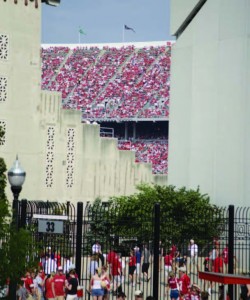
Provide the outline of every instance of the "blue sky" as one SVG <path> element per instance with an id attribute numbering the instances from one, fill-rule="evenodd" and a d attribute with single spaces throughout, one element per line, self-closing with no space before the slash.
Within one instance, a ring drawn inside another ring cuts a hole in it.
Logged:
<path id="1" fill-rule="evenodd" d="M 134 29 L 136 33 L 126 29 L 124 38 L 125 42 L 163 41 L 171 39 L 169 32 L 169 0 L 61 0 L 60 6 L 54 7 L 43 4 L 42 13 L 42 43 L 78 43 L 78 35 L 79 25 L 87 35 L 81 35 L 81 43 L 115 43 L 122 42 L 123 38 L 123 28 L 124 24 Z"/>

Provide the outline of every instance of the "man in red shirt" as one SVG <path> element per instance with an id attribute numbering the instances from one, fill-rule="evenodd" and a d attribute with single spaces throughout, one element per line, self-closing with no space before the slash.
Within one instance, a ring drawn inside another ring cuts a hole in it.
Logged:
<path id="1" fill-rule="evenodd" d="M 171 252 L 172 251 L 168 251 L 164 258 L 164 266 L 166 278 L 166 283 L 168 280 L 168 276 L 171 271 L 172 271 L 173 259 Z"/>
<path id="2" fill-rule="evenodd" d="M 224 263 L 225 271 L 226 272 L 227 272 L 228 264 L 228 244 L 225 245 L 227 246 L 223 249 L 222 254 Z"/>
<path id="3" fill-rule="evenodd" d="M 183 300 L 187 300 L 189 299 L 190 283 L 190 279 L 188 275 L 186 273 L 186 268 L 184 267 L 180 267 L 179 270 L 179 280 L 178 280 L 180 292 L 181 298 L 179 298 Z"/>
<path id="4" fill-rule="evenodd" d="M 62 266 L 59 266 L 57 270 L 58 271 L 56 275 L 54 277 L 54 282 L 55 298 L 57 300 L 64 300 L 65 296 L 65 285 L 66 277 L 63 273 L 63 269 Z"/>
<path id="5" fill-rule="evenodd" d="M 223 273 L 223 259 L 221 254 L 220 253 L 218 257 L 214 259 L 213 264 L 213 271 L 219 273 Z"/>
<path id="6" fill-rule="evenodd" d="M 27 271 L 24 278 L 21 279 L 24 281 L 24 286 L 26 289 L 30 298 L 32 295 L 32 289 L 34 286 L 33 280 L 29 271 Z"/>

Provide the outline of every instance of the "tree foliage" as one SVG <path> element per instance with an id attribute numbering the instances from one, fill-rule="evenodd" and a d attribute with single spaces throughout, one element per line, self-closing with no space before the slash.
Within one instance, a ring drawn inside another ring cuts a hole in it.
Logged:
<path id="1" fill-rule="evenodd" d="M 9 278 L 11 282 L 16 282 L 24 275 L 25 269 L 31 266 L 37 266 L 36 247 L 32 239 L 32 235 L 29 230 L 21 229 L 16 229 L 15 226 L 12 226 L 11 213 L 9 202 L 6 195 L 5 190 L 7 184 L 6 173 L 7 169 L 3 158 L 0 158 L 0 262 L 0 286 L 6 285 L 6 280 Z M 0 126 L 0 140 L 3 133 Z"/>
<path id="2" fill-rule="evenodd" d="M 9 212 L 8 201 L 5 193 L 6 183 L 7 185 L 6 178 L 6 165 L 3 159 L 1 157 L 0 159 L 0 239 L 4 238 L 6 236 L 9 227 L 7 222 L 10 216 Z"/>
<path id="3" fill-rule="evenodd" d="M 188 244 L 191 238 L 195 240 L 200 246 L 204 246 L 215 237 L 219 236 L 224 223 L 223 214 L 223 209 L 210 203 L 209 197 L 200 193 L 199 188 L 195 190 L 183 188 L 178 189 L 173 186 L 161 186 L 157 185 L 151 186 L 145 184 L 138 186 L 138 192 L 129 196 L 111 197 L 104 211 L 102 201 L 95 203 L 92 207 L 90 232 L 94 233 L 98 239 L 104 236 L 112 241 L 112 237 L 126 238 L 131 240 L 135 239 L 141 242 L 149 242 L 153 240 L 154 209 L 155 203 L 160 203 L 160 238 L 166 246 L 174 243 L 181 247 Z"/>

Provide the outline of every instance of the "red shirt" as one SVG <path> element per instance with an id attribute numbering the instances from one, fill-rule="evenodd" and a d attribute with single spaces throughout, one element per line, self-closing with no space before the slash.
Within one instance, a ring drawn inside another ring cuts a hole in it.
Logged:
<path id="1" fill-rule="evenodd" d="M 57 274 L 54 276 L 54 280 L 55 294 L 57 296 L 64 296 L 65 292 L 64 294 L 64 289 L 66 277 L 63 273 L 62 275 Z"/>
<path id="2" fill-rule="evenodd" d="M 222 257 L 216 257 L 218 258 L 214 259 L 213 264 L 213 271 L 215 272 L 222 273 L 223 271 L 223 261 Z"/>
<path id="3" fill-rule="evenodd" d="M 172 245 L 171 250 L 171 256 L 174 257 L 175 257 L 176 251 L 177 253 L 177 249 L 176 245 Z"/>
<path id="4" fill-rule="evenodd" d="M 107 257 L 107 262 L 110 264 L 114 263 L 112 262 L 117 259 L 117 255 L 114 251 L 110 251 Z"/>
<path id="5" fill-rule="evenodd" d="M 32 292 L 31 289 L 30 285 L 33 284 L 33 279 L 30 277 L 25 277 L 24 282 L 24 286 L 30 294 Z"/>
<path id="6" fill-rule="evenodd" d="M 187 294 L 190 287 L 190 279 L 188 275 L 184 274 L 183 274 L 181 278 L 179 278 L 179 286 L 181 294 L 185 295 L 186 294 Z"/>
<path id="7" fill-rule="evenodd" d="M 111 265 L 111 272 L 112 276 L 115 276 L 120 275 L 121 265 L 121 263 L 119 261 L 118 256 L 116 260 L 113 260 L 112 264 Z"/>
<path id="8" fill-rule="evenodd" d="M 225 265 L 226 264 L 228 264 L 228 247 L 227 247 L 225 248 L 224 248 L 222 253 Z"/>
<path id="9" fill-rule="evenodd" d="M 130 256 L 129 259 L 129 266 L 136 266 L 136 257 L 134 256 Z"/>
<path id="10" fill-rule="evenodd" d="M 173 257 L 170 255 L 166 255 L 164 258 L 164 264 L 167 266 L 172 266 L 173 261 Z"/>
<path id="11" fill-rule="evenodd" d="M 46 295 L 45 295 L 47 299 L 50 298 L 54 298 L 54 295 L 52 291 L 52 284 L 54 281 L 55 280 L 50 278 L 46 280 L 45 285 Z"/>
<path id="12" fill-rule="evenodd" d="M 168 284 L 171 289 L 177 289 L 178 285 L 178 281 L 177 278 L 173 277 L 170 277 L 168 280 Z"/>
<path id="13" fill-rule="evenodd" d="M 57 267 L 61 266 L 61 258 L 60 254 L 57 254 L 55 257 L 55 259 L 57 263 Z"/>

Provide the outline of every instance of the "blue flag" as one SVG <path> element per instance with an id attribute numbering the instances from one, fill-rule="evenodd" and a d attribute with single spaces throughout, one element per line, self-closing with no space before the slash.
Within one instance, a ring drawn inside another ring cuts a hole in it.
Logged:
<path id="1" fill-rule="evenodd" d="M 127 30 L 132 30 L 135 34 L 135 30 L 132 28 L 126 25 L 124 25 L 124 29 Z"/>

